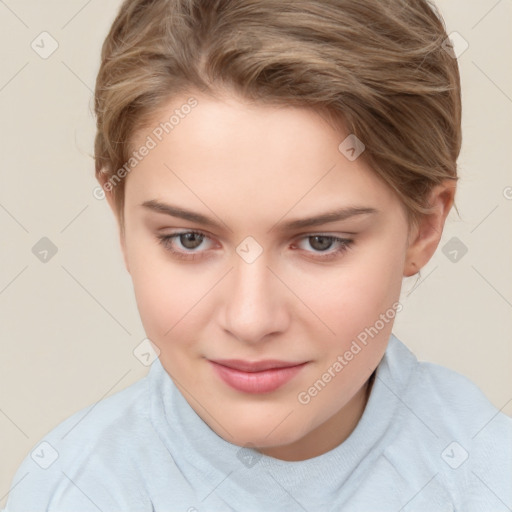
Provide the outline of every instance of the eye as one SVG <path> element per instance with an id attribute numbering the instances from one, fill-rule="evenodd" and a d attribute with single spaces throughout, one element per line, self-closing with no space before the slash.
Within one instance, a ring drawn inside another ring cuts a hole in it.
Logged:
<path id="1" fill-rule="evenodd" d="M 164 248 L 175 256 L 182 259 L 194 259 L 198 256 L 201 256 L 204 251 L 195 249 L 201 248 L 201 244 L 206 240 L 211 240 L 205 234 L 198 231 L 184 231 L 168 235 L 157 235 L 157 238 Z"/>
<path id="2" fill-rule="evenodd" d="M 163 235 L 157 235 L 160 244 L 175 257 L 180 259 L 189 260 L 206 257 L 207 248 L 203 247 L 205 241 L 213 242 L 207 235 L 201 232 L 192 230 Z M 330 235 L 320 234 L 315 234 L 302 237 L 298 245 L 303 245 L 306 241 L 313 251 L 300 247 L 301 250 L 312 255 L 313 259 L 326 261 L 334 259 L 340 256 L 349 249 L 353 242 L 351 239 L 346 239 Z M 334 246 L 336 246 L 333 250 L 329 250 Z"/>
<path id="3" fill-rule="evenodd" d="M 353 243 L 353 239 L 346 239 L 330 235 L 318 234 L 304 236 L 298 245 L 306 241 L 313 250 L 312 252 L 307 249 L 301 248 L 301 249 L 313 254 L 316 259 L 327 260 L 333 259 L 338 257 L 348 250 Z M 329 251 L 335 244 L 336 248 Z"/>

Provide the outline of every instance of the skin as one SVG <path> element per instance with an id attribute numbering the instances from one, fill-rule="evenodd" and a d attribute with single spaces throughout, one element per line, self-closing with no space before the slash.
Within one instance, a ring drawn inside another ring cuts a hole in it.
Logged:
<path id="1" fill-rule="evenodd" d="M 125 178 L 124 234 L 120 236 L 126 267 L 131 276 L 142 322 L 148 336 L 160 350 L 160 361 L 193 409 L 221 438 L 240 446 L 251 445 L 269 456 L 288 461 L 309 459 L 335 448 L 351 434 L 364 410 L 369 392 L 368 379 L 383 357 L 393 324 L 392 320 L 307 404 L 299 403 L 298 394 L 309 389 L 350 346 L 353 340 L 398 301 L 403 277 L 416 274 L 428 261 L 438 245 L 447 214 L 452 206 L 455 189 L 451 180 L 436 187 L 430 197 L 435 212 L 410 226 L 403 205 L 393 192 L 372 171 L 361 156 L 351 163 L 337 148 L 347 135 L 310 109 L 256 105 L 230 94 L 216 99 L 196 93 L 198 104 Z M 249 394 L 236 391 L 219 379 L 208 360 L 230 358 L 254 361 L 268 359 L 309 363 L 290 381 L 273 393 Z M 279 229 L 286 221 L 308 217 L 343 207 L 373 208 L 377 213 L 359 214 L 344 220 L 283 232 Z M 220 224 L 219 228 L 178 218 L 141 206 L 150 200 L 182 207 L 212 218 Z M 253 263 L 247 263 L 235 250 L 250 235 L 264 251 Z M 186 102 L 188 96 L 175 98 L 155 115 L 153 127 Z M 198 229 L 206 238 L 176 237 L 163 246 L 157 236 Z M 341 244 L 331 240 L 310 238 L 317 234 L 353 240 L 345 251 L 334 254 Z M 135 134 L 134 148 L 143 143 L 151 129 Z M 170 247 L 190 257 L 183 260 L 170 252 Z M 115 213 L 112 195 L 106 195 Z"/>

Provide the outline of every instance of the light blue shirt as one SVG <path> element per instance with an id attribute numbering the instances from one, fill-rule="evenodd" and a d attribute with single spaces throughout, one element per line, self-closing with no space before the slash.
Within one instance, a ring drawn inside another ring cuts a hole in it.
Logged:
<path id="1" fill-rule="evenodd" d="M 375 381 L 364 413 L 355 429 L 346 441 L 327 453 L 305 461 L 289 462 L 262 455 L 249 448 L 241 448 L 222 439 L 195 413 L 157 359 L 147 376 L 124 390 L 70 417 L 45 436 L 23 462 L 13 480 L 6 512 L 225 512 L 343 511 L 348 512 L 449 512 L 504 512 L 512 509 L 512 419 L 498 411 L 474 384 L 461 375 L 437 365 L 421 362 L 395 337 L 391 336 L 388 348 L 378 368 Z"/>

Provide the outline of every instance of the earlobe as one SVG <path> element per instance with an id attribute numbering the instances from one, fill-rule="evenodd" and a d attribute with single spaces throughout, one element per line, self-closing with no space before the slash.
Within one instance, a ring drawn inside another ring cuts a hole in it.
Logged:
<path id="1" fill-rule="evenodd" d="M 424 214 L 411 229 L 404 267 L 403 273 L 404 277 L 409 277 L 418 273 L 420 269 L 426 265 L 433 255 L 440 241 L 447 216 L 450 210 L 453 205 L 456 187 L 455 186 L 455 180 L 445 180 L 441 184 L 434 187 L 429 197 L 429 203 L 433 212 L 428 214 Z"/>
<path id="2" fill-rule="evenodd" d="M 420 269 L 414 261 L 407 261 L 406 259 L 406 263 L 404 267 L 404 271 L 403 273 L 404 277 L 410 277 L 418 273 Z"/>

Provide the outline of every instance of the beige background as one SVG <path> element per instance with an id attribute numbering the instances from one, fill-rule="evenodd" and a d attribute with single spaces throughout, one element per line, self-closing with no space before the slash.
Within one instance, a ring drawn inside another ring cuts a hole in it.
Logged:
<path id="1" fill-rule="evenodd" d="M 94 130 L 92 91 L 99 62 L 100 46 L 121 1 L 77 0 L 35 2 L 8 0 L 0 2 L 0 40 L 2 59 L 0 75 L 1 146 L 0 185 L 0 229 L 2 243 L 0 253 L 0 505 L 4 505 L 14 473 L 22 459 L 49 430 L 69 415 L 131 384 L 148 371 L 131 353 L 145 336 L 139 319 L 128 274 L 122 265 L 115 224 L 104 200 L 95 200 L 92 153 Z M 417 281 L 415 277 L 404 282 L 403 309 L 393 331 L 421 358 L 453 368 L 476 382 L 495 405 L 512 415 L 511 329 L 512 325 L 512 240 L 511 234 L 512 195 L 511 153 L 512 97 L 512 69 L 508 63 L 512 50 L 512 2 L 508 0 L 443 0 L 437 2 L 447 22 L 448 32 L 458 31 L 470 46 L 459 58 L 464 96 L 464 143 L 460 163 L 461 180 L 457 200 L 460 218 L 452 211 L 439 251 Z M 48 237 L 59 251 L 44 264 L 31 250 L 42 237 Z M 468 248 L 466 254 L 453 263 L 441 250 L 453 236 Z M 37 37 L 47 30 L 60 46 L 45 60 L 30 46 L 34 39 L 41 53 L 51 48 L 48 36 Z"/>

